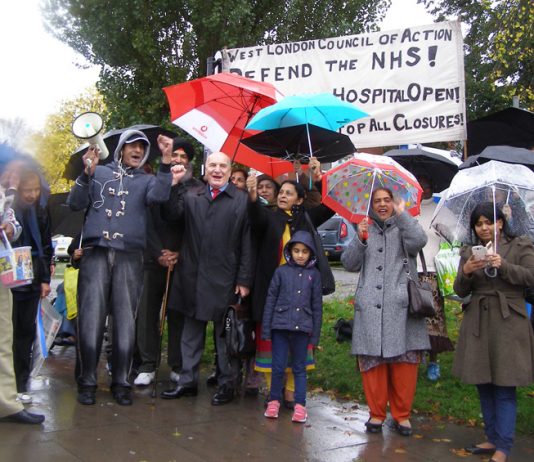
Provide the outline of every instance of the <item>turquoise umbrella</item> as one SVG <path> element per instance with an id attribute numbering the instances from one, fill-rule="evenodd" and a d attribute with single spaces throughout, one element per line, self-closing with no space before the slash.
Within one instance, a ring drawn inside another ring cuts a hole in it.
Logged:
<path id="1" fill-rule="evenodd" d="M 247 125 L 246 129 L 263 130 L 275 129 L 305 124 L 312 124 L 327 129 L 335 131 L 352 121 L 368 116 L 368 114 L 362 111 L 352 104 L 343 101 L 330 93 L 321 93 L 323 94 L 289 96 L 278 102 L 259 111 Z"/>

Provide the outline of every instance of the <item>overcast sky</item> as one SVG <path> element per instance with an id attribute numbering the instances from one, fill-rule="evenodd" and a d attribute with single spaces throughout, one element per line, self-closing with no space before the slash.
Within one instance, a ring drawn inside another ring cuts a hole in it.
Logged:
<path id="1" fill-rule="evenodd" d="M 85 59 L 51 36 L 44 29 L 39 8 L 39 0 L 6 0 L 0 8 L 0 57 L 2 64 L 0 75 L 0 118 L 22 118 L 35 130 L 41 129 L 48 114 L 54 113 L 58 108 L 61 101 L 77 97 L 86 88 L 95 83 L 98 77 L 98 68 L 93 66 L 83 69 L 80 65 L 87 66 Z M 392 5 L 381 27 L 384 30 L 429 24 L 433 22 L 431 16 L 426 13 L 422 5 L 417 4 L 417 0 L 393 0 Z"/>

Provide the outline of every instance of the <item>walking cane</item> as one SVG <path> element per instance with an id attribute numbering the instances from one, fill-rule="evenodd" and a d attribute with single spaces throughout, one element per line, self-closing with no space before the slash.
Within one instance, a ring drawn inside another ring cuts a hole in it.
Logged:
<path id="1" fill-rule="evenodd" d="M 157 398 L 157 384 L 160 364 L 161 362 L 162 347 L 163 337 L 166 315 L 166 311 L 168 298 L 168 294 L 170 281 L 170 277 L 173 270 L 174 265 L 168 267 L 166 279 L 166 285 L 164 294 L 160 310 L 159 342 L 159 345 L 156 363 L 155 374 L 154 378 L 152 394 L 152 398 Z"/>

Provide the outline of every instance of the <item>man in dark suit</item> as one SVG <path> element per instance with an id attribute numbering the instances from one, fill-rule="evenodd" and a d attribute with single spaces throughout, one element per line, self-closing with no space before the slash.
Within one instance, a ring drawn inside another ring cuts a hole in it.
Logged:
<path id="1" fill-rule="evenodd" d="M 247 212 L 247 194 L 239 190 L 230 182 L 231 162 L 227 155 L 219 152 L 211 154 L 206 161 L 206 178 L 208 185 L 190 189 L 185 195 L 176 198 L 173 193 L 166 207 L 167 218 L 173 220 L 183 220 L 185 228 L 183 241 L 170 295 L 170 307 L 176 309 L 185 315 L 185 320 L 181 343 L 182 355 L 182 367 L 176 388 L 163 392 L 162 398 L 170 399 L 197 395 L 199 365 L 204 346 L 207 321 L 213 321 L 217 345 L 219 374 L 218 379 L 218 389 L 212 399 L 212 405 L 220 405 L 232 401 L 237 383 L 238 361 L 228 357 L 224 340 L 220 335 L 224 328 L 223 318 L 229 304 L 234 302 L 237 294 L 244 298 L 248 294 L 252 279 L 252 251 L 250 229 Z"/>

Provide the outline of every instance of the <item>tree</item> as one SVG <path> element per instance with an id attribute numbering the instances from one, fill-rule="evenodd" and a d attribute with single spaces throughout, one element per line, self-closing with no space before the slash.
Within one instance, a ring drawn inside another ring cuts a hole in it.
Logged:
<path id="1" fill-rule="evenodd" d="M 319 38 L 372 30 L 390 5 L 390 0 L 291 0 L 150 0 L 46 0 L 44 9 L 47 26 L 54 35 L 80 53 L 91 62 L 101 66 L 98 88 L 104 97 L 110 116 L 110 125 L 122 127 L 138 123 L 165 124 L 168 120 L 168 108 L 161 88 L 204 75 L 207 58 L 225 46 L 230 47 L 250 46 L 268 43 Z"/>
<path id="2" fill-rule="evenodd" d="M 94 88 L 88 90 L 81 96 L 75 99 L 66 101 L 62 103 L 57 113 L 48 116 L 43 130 L 35 134 L 33 138 L 33 148 L 36 157 L 42 166 L 45 177 L 49 183 L 52 193 L 69 191 L 72 182 L 62 177 L 70 156 L 81 144 L 80 140 L 76 139 L 71 131 L 72 120 L 79 114 L 88 111 L 103 113 L 105 109 L 102 96 Z"/>
<path id="3" fill-rule="evenodd" d="M 534 5 L 531 0 L 480 0 L 476 1 L 454 0 L 417 0 L 424 4 L 428 11 L 440 20 L 450 17 L 458 17 L 467 27 L 467 33 L 465 37 L 465 64 L 468 120 L 511 106 L 513 96 L 519 96 L 522 107 L 534 111 L 534 61 L 531 56 L 534 45 Z"/>

